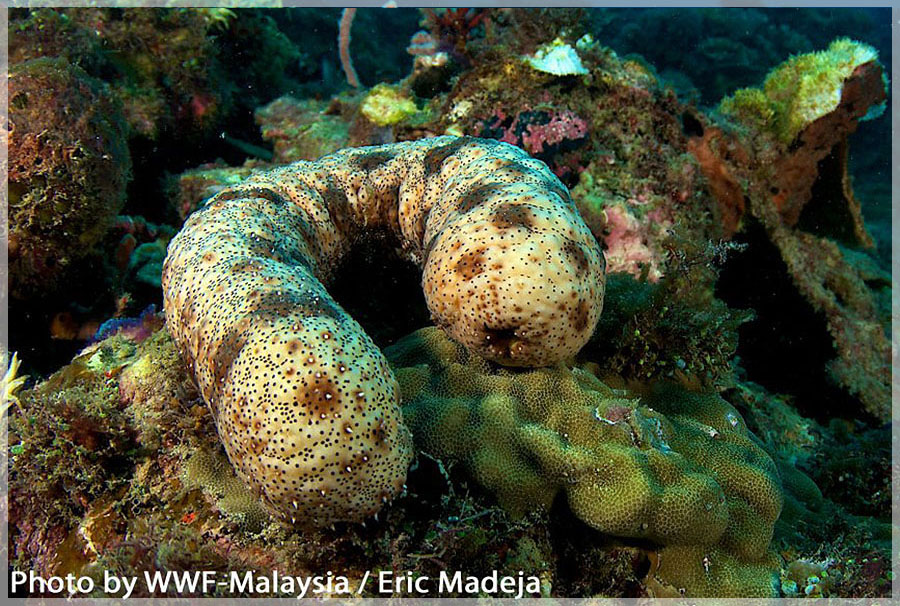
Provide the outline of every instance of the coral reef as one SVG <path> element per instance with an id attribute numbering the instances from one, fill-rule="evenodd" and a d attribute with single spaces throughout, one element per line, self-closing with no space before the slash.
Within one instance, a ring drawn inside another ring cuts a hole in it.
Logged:
<path id="1" fill-rule="evenodd" d="M 891 589 L 890 232 L 885 69 L 889 10 L 435 9 L 350 9 L 339 46 L 339 9 L 10 9 L 10 166 L 11 345 L 24 359 L 4 353 L 10 567 L 44 575 L 87 575 L 102 586 L 103 573 L 140 578 L 132 597 L 200 597 L 202 589 L 146 587 L 142 573 L 208 570 L 261 583 L 215 588 L 211 596 L 299 597 L 292 579 L 324 574 L 353 588 L 309 589 L 304 597 L 338 597 L 354 591 L 368 569 L 421 580 L 430 596 L 513 597 L 475 584 L 437 587 L 440 574 L 527 576 L 530 597 L 881 597 Z M 350 90 L 338 60 L 352 55 L 359 76 Z M 385 598 L 372 577 L 360 595 Z M 186 219 L 164 272 L 166 247 Z"/>
<path id="2" fill-rule="evenodd" d="M 299 160 L 313 160 L 347 146 L 348 138 L 348 124 L 339 116 L 328 112 L 328 104 L 312 100 L 300 100 L 289 97 L 281 97 L 256 111 L 255 118 L 261 129 L 263 139 L 271 142 L 274 148 L 273 164 L 289 163 Z"/>
<path id="3" fill-rule="evenodd" d="M 192 215 L 172 242 L 162 275 L 168 323 L 217 419 L 225 449 L 246 482 L 281 516 L 309 525 L 363 519 L 400 491 L 411 454 L 399 411 L 396 385 L 383 357 L 362 329 L 335 303 L 322 285 L 360 228 L 381 225 L 398 235 L 404 247 L 423 264 L 425 297 L 435 321 L 471 350 L 508 365 L 540 365 L 556 362 L 577 352 L 590 336 L 601 312 L 604 280 L 603 256 L 562 186 L 542 164 L 509 145 L 476 139 L 448 137 L 384 147 L 342 151 L 312 163 L 301 163 L 254 176 L 241 185 L 219 192 L 203 210 Z"/>
<path id="4" fill-rule="evenodd" d="M 832 381 L 857 398 L 869 413 L 884 420 L 890 417 L 890 345 L 887 333 L 888 320 L 878 295 L 890 281 L 864 253 L 839 246 L 837 242 L 860 250 L 872 246 L 847 175 L 847 138 L 872 108 L 883 103 L 886 95 L 883 70 L 870 48 L 844 40 L 835 42 L 826 52 L 796 57 L 775 69 L 764 85 L 765 93 L 752 89 L 723 102 L 722 109 L 738 123 L 735 129 L 706 128 L 692 145 L 703 173 L 721 185 L 714 189 L 721 205 L 735 209 L 735 224 L 751 223 L 763 226 L 766 238 L 775 246 L 797 291 L 824 320 L 835 350 L 827 368 Z M 770 108 L 765 116 L 760 107 Z"/>
<path id="5" fill-rule="evenodd" d="M 395 124 L 415 114 L 417 110 L 416 104 L 395 87 L 384 84 L 378 84 L 370 90 L 362 102 L 360 109 L 361 113 L 372 122 L 380 126 L 387 126 Z"/>
<path id="6" fill-rule="evenodd" d="M 424 329 L 385 350 L 401 386 L 405 418 L 420 449 L 444 461 L 463 461 L 475 479 L 493 493 L 506 510 L 518 515 L 537 509 L 548 510 L 558 492 L 564 492 L 574 513 L 592 527 L 612 536 L 647 539 L 662 546 L 652 576 L 662 586 L 669 585 L 690 596 L 773 595 L 777 558 L 767 550 L 782 505 L 781 484 L 774 462 L 754 442 L 737 411 L 716 395 L 691 393 L 681 388 L 661 386 L 633 391 L 611 389 L 586 370 L 558 368 L 524 372 L 497 371 L 435 329 Z"/>
<path id="7" fill-rule="evenodd" d="M 123 204 L 131 165 L 120 106 L 102 83 L 88 76 L 84 71 L 62 59 L 35 59 L 12 67 L 9 80 L 10 117 L 9 200 L 9 230 L 10 292 L 14 297 L 28 298 L 41 289 L 49 293 L 70 266 L 91 253 L 101 240 Z"/>

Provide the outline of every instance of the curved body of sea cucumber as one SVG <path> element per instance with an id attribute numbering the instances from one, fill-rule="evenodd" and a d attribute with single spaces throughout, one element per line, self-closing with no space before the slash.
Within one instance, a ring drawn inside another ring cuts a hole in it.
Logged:
<path id="1" fill-rule="evenodd" d="M 170 245 L 162 275 L 167 323 L 217 421 L 219 435 L 236 470 L 274 513 L 303 525 L 320 526 L 339 521 L 358 521 L 376 512 L 401 490 L 412 454 L 412 441 L 401 419 L 398 386 L 383 355 L 358 324 L 335 303 L 323 285 L 360 231 L 376 225 L 393 230 L 402 246 L 424 267 L 423 286 L 434 321 L 470 350 L 506 366 L 551 365 L 575 354 L 591 336 L 601 311 L 605 280 L 603 253 L 578 214 L 566 189 L 544 164 L 509 144 L 470 138 L 440 137 L 432 139 L 339 151 L 314 162 L 300 162 L 257 175 L 212 197 L 204 208 L 190 216 Z"/>

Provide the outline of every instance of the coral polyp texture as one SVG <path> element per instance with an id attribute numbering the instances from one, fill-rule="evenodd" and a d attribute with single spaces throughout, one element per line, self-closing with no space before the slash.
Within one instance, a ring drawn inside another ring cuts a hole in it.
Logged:
<path id="1" fill-rule="evenodd" d="M 402 388 L 405 416 L 419 448 L 438 459 L 462 462 L 479 483 L 495 494 L 501 505 L 513 514 L 549 509 L 557 494 L 565 493 L 571 511 L 588 525 L 608 535 L 648 540 L 657 545 L 659 565 L 652 570 L 651 588 L 657 595 L 752 596 L 774 595 L 779 560 L 768 548 L 783 501 L 781 482 L 774 462 L 756 443 L 736 409 L 715 394 L 692 393 L 680 387 L 663 385 L 616 390 L 601 382 L 587 367 L 535 369 L 527 372 L 498 369 L 467 352 L 434 328 L 420 330 L 385 350 Z"/>
<path id="2" fill-rule="evenodd" d="M 411 438 L 400 417 L 399 389 L 382 353 L 354 320 L 332 299 L 323 285 L 363 229 L 386 228 L 395 234 L 401 247 L 424 267 L 423 286 L 432 317 L 449 335 L 480 356 L 511 366 L 551 365 L 574 355 L 590 337 L 600 315 L 605 281 L 602 251 L 576 210 L 567 190 L 543 163 L 508 144 L 471 138 L 440 137 L 420 141 L 338 151 L 315 162 L 301 162 L 250 177 L 245 183 L 221 191 L 189 219 L 170 245 L 162 277 L 167 323 L 216 419 L 220 437 L 236 470 L 272 511 L 297 523 L 311 526 L 366 519 L 401 491 L 412 452 Z"/>

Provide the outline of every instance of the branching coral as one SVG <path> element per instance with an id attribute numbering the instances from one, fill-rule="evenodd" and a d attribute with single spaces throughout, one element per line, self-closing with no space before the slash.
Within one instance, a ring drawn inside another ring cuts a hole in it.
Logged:
<path id="1" fill-rule="evenodd" d="M 18 397 L 18 392 L 27 380 L 27 376 L 22 376 L 18 375 L 18 371 L 20 364 L 16 351 L 8 361 L 8 366 L 6 364 L 8 356 L 7 352 L 3 351 L 2 362 L 2 366 L 8 367 L 2 380 L 2 388 L 3 400 L 0 406 L 0 414 L 8 410 L 11 405 L 21 406 Z"/>
<path id="2" fill-rule="evenodd" d="M 314 162 L 301 162 L 254 177 L 213 197 L 204 209 L 191 216 L 170 247 L 163 276 L 167 323 L 216 417 L 221 438 L 239 474 L 280 516 L 308 525 L 364 519 L 401 490 L 412 447 L 400 417 L 398 388 L 383 356 L 358 324 L 337 305 L 322 285 L 363 228 L 386 227 L 424 268 L 423 287 L 432 316 L 451 336 L 481 356 L 512 366 L 536 366 L 555 363 L 575 354 L 590 337 L 599 317 L 604 289 L 604 257 L 563 186 L 544 164 L 509 145 L 489 140 L 443 137 L 415 142 L 341 151 Z"/>

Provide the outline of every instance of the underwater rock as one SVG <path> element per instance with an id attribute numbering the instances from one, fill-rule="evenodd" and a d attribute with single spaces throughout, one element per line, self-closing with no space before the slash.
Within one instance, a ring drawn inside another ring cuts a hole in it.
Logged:
<path id="1" fill-rule="evenodd" d="M 838 146 L 845 145 L 847 136 L 856 130 L 858 122 L 880 115 L 886 102 L 886 78 L 873 48 L 843 38 L 832 43 L 826 51 L 799 55 L 776 67 L 767 77 L 761 89 L 742 89 L 720 102 L 719 111 L 750 131 L 748 137 L 772 137 L 775 141 L 753 140 L 756 152 L 775 160 L 775 175 L 770 177 L 771 199 L 786 226 L 795 227 L 800 219 L 807 203 L 820 203 L 813 199 L 813 188 L 821 171 L 837 171 L 846 189 L 850 189 L 846 179 L 846 150 Z M 851 195 L 839 205 L 848 207 L 847 226 L 837 226 L 843 231 L 850 230 L 850 237 L 871 247 L 871 241 L 863 228 L 858 205 Z M 836 165 L 820 169 L 819 164 L 836 153 Z"/>
<path id="2" fill-rule="evenodd" d="M 848 136 L 856 130 L 859 121 L 885 101 L 884 70 L 869 47 L 839 39 L 825 52 L 798 56 L 773 70 L 762 89 L 747 89 L 724 101 L 720 109 L 738 123 L 722 129 L 708 128 L 691 143 L 703 173 L 721 185 L 713 190 L 722 206 L 732 209 L 733 225 L 761 224 L 769 241 L 776 247 L 797 291 L 823 319 L 834 346 L 834 357 L 826 366 L 832 381 L 857 398 L 867 412 L 880 419 L 890 418 L 890 349 L 887 314 L 880 309 L 881 292 L 890 282 L 885 271 L 872 271 L 873 263 L 860 263 L 864 254 L 841 247 L 872 248 L 872 241 L 863 224 L 859 203 L 855 200 L 847 170 Z"/>
<path id="3" fill-rule="evenodd" d="M 273 144 L 274 150 L 273 163 L 280 164 L 303 160 L 311 161 L 347 146 L 348 138 L 348 125 L 341 117 L 328 112 L 329 104 L 310 99 L 300 100 L 285 95 L 256 110 L 255 115 L 256 122 L 260 126 L 263 139 Z"/>
<path id="4" fill-rule="evenodd" d="M 775 596 L 778 560 L 768 547 L 782 504 L 781 482 L 775 464 L 755 442 L 737 411 L 715 394 L 692 393 L 670 385 L 619 391 L 608 387 L 586 369 L 560 367 L 522 372 L 498 369 L 466 351 L 436 328 L 416 332 L 385 350 L 402 389 L 404 416 L 420 449 L 441 460 L 463 462 L 477 481 L 495 495 L 502 506 L 515 515 L 549 509 L 557 493 L 564 492 L 572 511 L 584 522 L 608 535 L 649 540 L 661 546 L 651 576 L 681 590 L 681 596 Z"/>
<path id="5" fill-rule="evenodd" d="M 757 128 L 769 130 L 783 143 L 788 144 L 814 122 L 834 112 L 842 105 L 850 113 L 863 120 L 877 117 L 885 110 L 885 100 L 866 103 L 860 108 L 844 99 L 844 95 L 858 95 L 861 91 L 852 90 L 858 83 L 851 80 L 861 75 L 856 72 L 864 66 L 877 63 L 878 55 L 873 47 L 847 39 L 839 39 L 832 42 L 826 51 L 798 55 L 784 62 L 768 74 L 761 88 L 748 88 L 740 89 L 722 101 L 718 110 L 745 123 L 753 123 Z M 885 87 L 873 81 L 874 90 L 866 91 L 867 95 Z"/>
<path id="6" fill-rule="evenodd" d="M 10 116 L 9 175 L 9 233 L 10 291 L 13 297 L 28 298 L 38 292 L 50 292 L 69 267 L 95 250 L 124 203 L 126 185 L 130 177 L 131 164 L 121 107 L 104 84 L 62 59 L 35 59 L 11 67 L 9 81 Z"/>
<path id="7" fill-rule="evenodd" d="M 383 356 L 362 329 L 331 298 L 323 285 L 361 228 L 382 225 L 397 236 L 402 246 L 424 266 L 423 287 L 432 316 L 451 336 L 479 354 L 507 365 L 528 366 L 551 364 L 575 354 L 591 336 L 602 307 L 604 279 L 602 254 L 563 187 L 544 165 L 511 146 L 486 140 L 446 137 L 380 147 L 344 150 L 313 163 L 299 163 L 255 176 L 214 196 L 172 241 L 162 276 L 167 322 L 218 421 L 220 435 L 233 464 L 274 513 L 305 525 L 326 525 L 339 520 L 359 521 L 373 514 L 401 490 L 411 454 L 409 435 L 400 418 L 397 387 Z"/>

